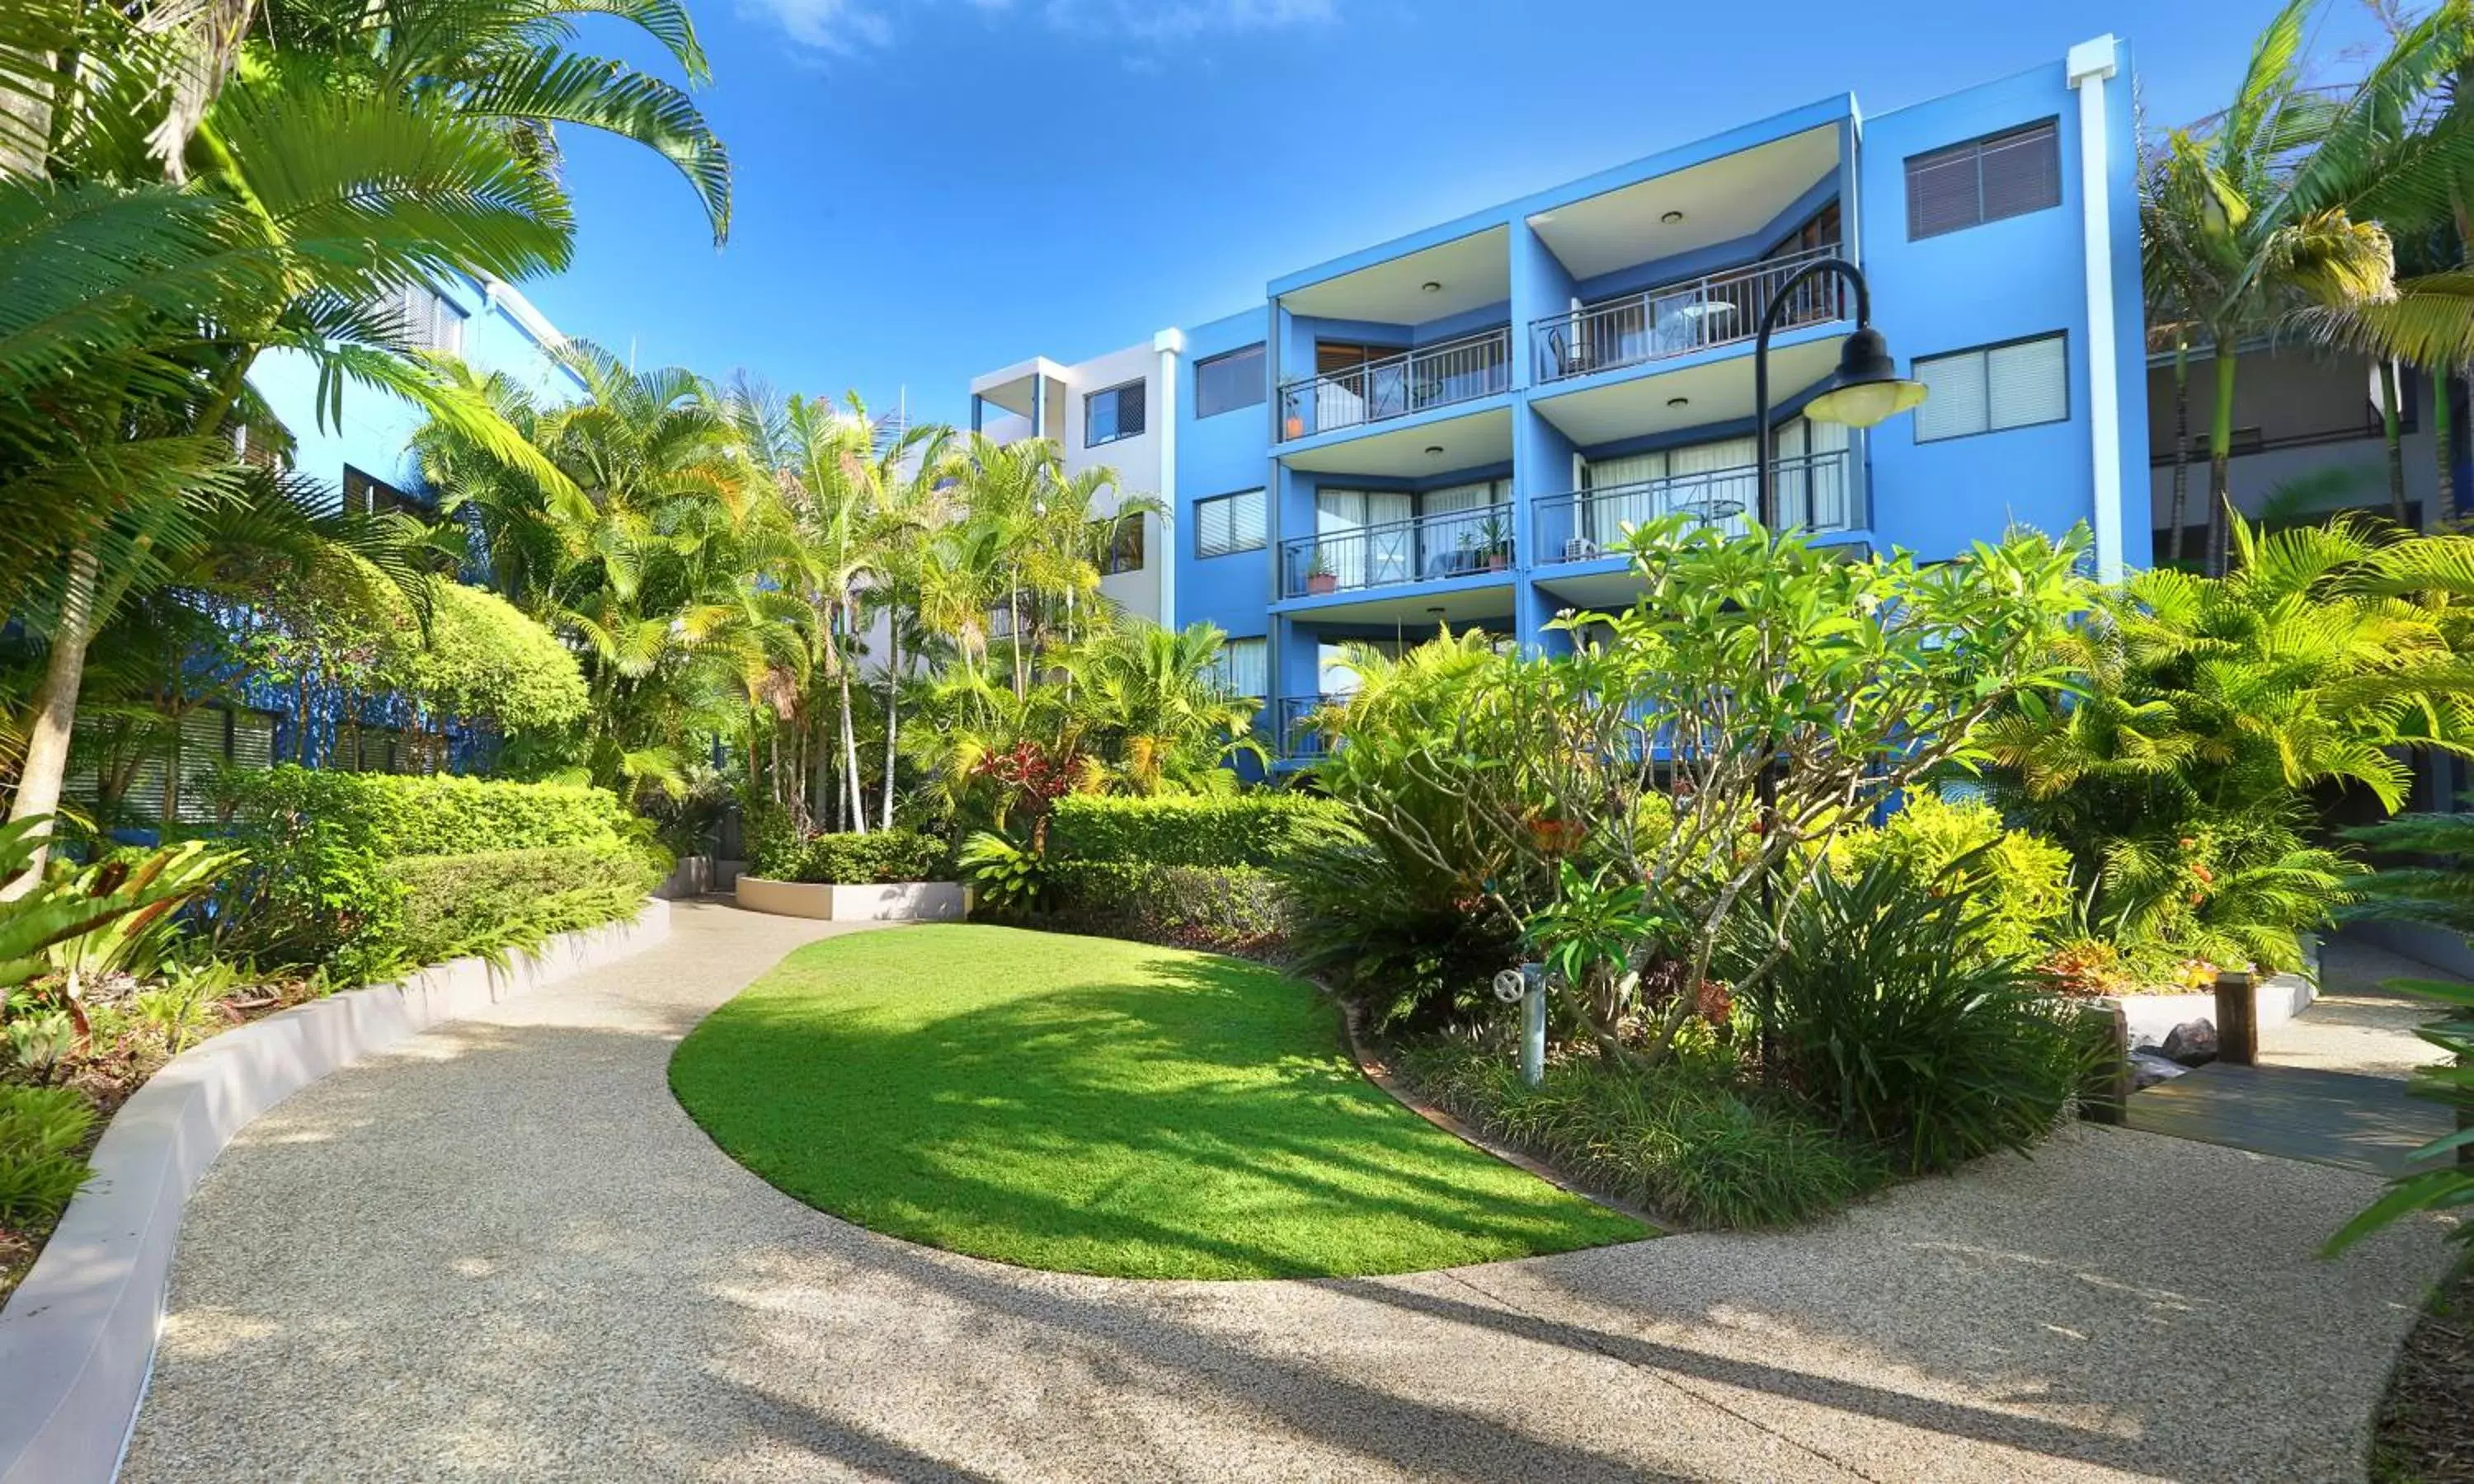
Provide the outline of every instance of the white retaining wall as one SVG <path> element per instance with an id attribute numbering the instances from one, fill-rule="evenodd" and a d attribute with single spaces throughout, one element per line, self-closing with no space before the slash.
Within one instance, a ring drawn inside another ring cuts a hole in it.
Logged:
<path id="1" fill-rule="evenodd" d="M 668 901 L 653 899 L 633 922 L 558 936 L 500 970 L 478 959 L 463 959 L 420 971 L 407 979 L 313 1001 L 215 1037 L 168 1063 L 118 1110 L 91 1159 L 97 1176 L 71 1203 L 35 1266 L 0 1312 L 0 1484 L 106 1484 L 112 1478 L 148 1377 L 183 1205 L 199 1178 L 241 1127 L 298 1089 L 339 1066 L 388 1049 L 431 1026 L 612 963 L 666 940 L 670 926 Z"/>
<path id="2" fill-rule="evenodd" d="M 967 915 L 969 900 L 965 887 L 952 882 L 910 882 L 861 884 L 790 882 L 741 874 L 735 880 L 736 902 L 742 908 L 773 914 L 835 922 L 885 921 L 956 922 Z"/>

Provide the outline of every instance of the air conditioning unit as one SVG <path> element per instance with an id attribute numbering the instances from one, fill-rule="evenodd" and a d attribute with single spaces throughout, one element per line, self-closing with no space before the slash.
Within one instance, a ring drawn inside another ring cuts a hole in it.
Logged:
<path id="1" fill-rule="evenodd" d="M 1601 555 L 1601 549 L 1595 541 L 1583 538 L 1567 539 L 1564 548 L 1563 560 L 1567 562 L 1589 559 Z"/>

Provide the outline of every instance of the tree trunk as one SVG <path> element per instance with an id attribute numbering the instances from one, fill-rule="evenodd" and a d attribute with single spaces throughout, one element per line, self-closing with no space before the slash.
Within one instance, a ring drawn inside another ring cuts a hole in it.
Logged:
<path id="1" fill-rule="evenodd" d="M 2170 509 L 2171 533 L 2169 549 L 2171 562 L 2177 566 L 2185 560 L 2185 533 L 2189 474 L 2189 425 L 2188 336 L 2176 335 L 2173 365 L 2174 420 Z"/>
<path id="2" fill-rule="evenodd" d="M 865 811 L 863 787 L 861 776 L 852 705 L 849 667 L 845 663 L 840 672 L 840 729 L 849 802 L 852 832 L 863 834 L 868 830 Z"/>
<path id="3" fill-rule="evenodd" d="M 2227 569 L 2229 544 L 2229 518 L 2232 506 L 2229 472 L 2237 349 L 2229 337 L 2219 337 L 2214 343 L 2216 385 L 2210 435 L 2211 505 L 2206 573 L 2212 577 L 2222 577 Z"/>
<path id="4" fill-rule="evenodd" d="M 898 689 L 901 679 L 899 623 L 899 613 L 889 613 L 885 697 L 886 709 L 884 758 L 885 771 L 879 818 L 885 828 L 892 828 L 895 806 L 896 763 L 898 737 Z"/>
<path id="5" fill-rule="evenodd" d="M 2401 528 L 2407 524 L 2408 513 L 2400 426 L 2398 364 L 2393 359 L 2381 362 L 2379 370 L 2382 422 L 2387 460 L 2391 519 Z"/>
<path id="6" fill-rule="evenodd" d="M 9 817 L 12 824 L 40 816 L 45 821 L 33 829 L 34 850 L 25 873 L 0 887 L 0 900 L 15 899 L 33 890 L 41 879 L 65 775 L 86 653 L 93 634 L 99 565 L 91 544 L 81 544 L 70 553 L 59 621 L 52 636 L 43 679 L 37 691 L 16 794 Z"/>
<path id="7" fill-rule="evenodd" d="M 2454 472 L 2452 382 L 2447 371 L 2443 368 L 2433 375 L 2431 421 L 2434 435 L 2436 477 L 2434 510 L 2426 513 L 2425 529 L 2453 528 L 2457 515 Z"/>

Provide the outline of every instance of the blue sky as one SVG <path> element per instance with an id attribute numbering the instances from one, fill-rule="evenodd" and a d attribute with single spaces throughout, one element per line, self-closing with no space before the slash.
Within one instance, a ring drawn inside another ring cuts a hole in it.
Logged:
<path id="1" fill-rule="evenodd" d="M 716 76 L 700 100 L 737 161 L 737 224 L 718 253 L 686 187 L 648 153 L 571 132 L 565 141 L 582 233 L 571 271 L 525 288 L 562 328 L 640 359 L 720 375 L 744 367 L 784 391 L 837 395 L 849 387 L 885 408 L 907 387 L 914 416 L 963 420 L 969 376 L 1037 353 L 1076 360 L 1260 302 L 1267 279 L 1403 232 L 1842 90 L 1872 114 L 2058 60 L 2070 43 L 2109 31 L 2130 39 L 2149 120 L 2173 124 L 2215 110 L 2230 94 L 2269 0 L 1870 0 L 1690 7 L 1650 0 L 691 0 Z M 2332 77 L 2380 33 L 2360 0 L 2330 0 L 2315 50 Z"/>

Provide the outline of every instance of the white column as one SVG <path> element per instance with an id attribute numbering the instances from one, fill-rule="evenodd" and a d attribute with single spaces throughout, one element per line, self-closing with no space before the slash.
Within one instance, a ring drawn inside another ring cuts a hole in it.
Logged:
<path id="1" fill-rule="evenodd" d="M 1176 461 L 1177 453 L 1176 434 L 1182 403 L 1176 368 L 1186 343 L 1180 330 L 1173 327 L 1156 332 L 1153 343 L 1158 362 L 1157 379 L 1160 390 L 1159 416 L 1156 442 L 1159 465 L 1156 494 L 1167 513 L 1157 520 L 1162 539 L 1156 545 L 1159 566 L 1157 586 L 1160 626 L 1170 629 L 1177 628 L 1176 600 L 1177 559 L 1179 552 Z"/>
<path id="2" fill-rule="evenodd" d="M 2065 61 L 2069 85 L 2078 91 L 2084 255 L 2088 317 L 2089 420 L 2092 450 L 2095 549 L 2098 580 L 2109 583 L 2120 580 L 2123 570 L 2122 499 L 2119 374 L 2108 185 L 2108 125 L 2105 83 L 2117 73 L 2118 44 L 2109 34 L 2072 47 Z"/>

